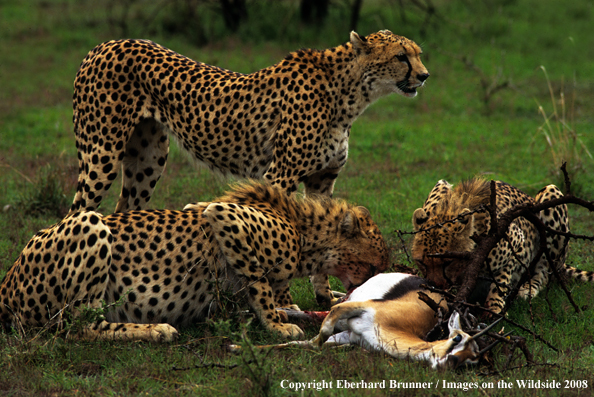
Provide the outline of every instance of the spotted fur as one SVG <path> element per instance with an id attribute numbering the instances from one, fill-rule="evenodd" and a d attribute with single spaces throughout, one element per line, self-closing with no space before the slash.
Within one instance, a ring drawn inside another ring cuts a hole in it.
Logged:
<path id="1" fill-rule="evenodd" d="M 420 58 L 421 50 L 414 42 L 385 30 L 363 37 L 352 31 L 349 43 L 322 51 L 306 49 L 293 52 L 276 65 L 245 75 L 194 61 L 148 40 L 122 40 L 106 42 L 93 49 L 82 62 L 74 83 L 74 125 L 79 162 L 78 188 L 70 211 L 96 210 L 122 167 L 123 184 L 116 212 L 145 208 L 165 167 L 169 148 L 169 139 L 173 138 L 200 163 L 225 174 L 265 180 L 289 192 L 295 191 L 300 182 L 304 182 L 306 192 L 331 195 L 335 179 L 347 160 L 348 138 L 352 124 L 365 108 L 379 98 L 394 92 L 412 98 L 429 75 Z"/>
<path id="2" fill-rule="evenodd" d="M 443 289 L 462 282 L 466 266 L 466 261 L 453 259 L 429 257 L 429 254 L 449 252 L 471 252 L 477 246 L 470 236 L 483 234 L 489 230 L 490 218 L 483 206 L 488 205 L 490 201 L 490 181 L 476 178 L 461 183 L 454 187 L 444 180 L 439 181 L 431 191 L 423 207 L 416 210 L 413 215 L 413 226 L 416 232 L 413 240 L 412 251 L 413 259 L 425 277 L 432 283 Z M 507 239 L 502 240 L 490 253 L 481 270 L 480 276 L 492 280 L 486 300 L 486 307 L 498 313 L 504 308 L 506 296 L 517 283 L 530 264 L 539 249 L 540 244 L 538 234 L 534 225 L 521 216 L 512 223 L 507 233 Z M 498 216 L 517 205 L 541 203 L 562 196 L 561 192 L 555 185 L 548 185 L 533 198 L 506 183 L 498 181 L 496 185 L 496 202 Z M 554 266 L 566 272 L 569 276 L 586 281 L 593 281 L 594 272 L 582 272 L 565 264 L 568 239 L 561 235 L 547 234 L 547 240 Z M 544 255 L 536 266 L 531 279 L 519 289 L 519 296 L 525 298 L 534 297 L 549 280 L 550 266 Z M 569 232 L 569 219 L 566 205 L 562 205 L 542 212 L 538 215 L 544 224 L 554 230 Z"/>
<path id="3" fill-rule="evenodd" d="M 311 197 L 301 200 L 288 196 L 277 187 L 252 183 L 238 187 L 215 202 L 190 204 L 184 211 L 160 210 L 137 210 L 105 216 L 89 211 L 73 213 L 57 224 L 40 232 L 30 241 L 6 276 L 0 288 L 0 320 L 7 326 L 38 326 L 59 324 L 65 312 L 79 316 L 82 307 L 99 307 L 102 298 L 108 305 L 123 298 L 125 303 L 107 312 L 104 319 L 85 329 L 82 335 L 88 338 L 136 339 L 155 341 L 170 341 L 178 334 L 174 327 L 187 325 L 206 317 L 221 302 L 217 298 L 222 291 L 231 290 L 251 306 L 264 325 L 286 337 L 299 338 L 304 334 L 297 325 L 282 323 L 276 308 L 292 305 L 288 284 L 292 278 L 320 274 L 330 274 L 339 278 L 346 288 L 357 286 L 388 267 L 388 251 L 381 235 L 366 209 L 325 197 Z"/>

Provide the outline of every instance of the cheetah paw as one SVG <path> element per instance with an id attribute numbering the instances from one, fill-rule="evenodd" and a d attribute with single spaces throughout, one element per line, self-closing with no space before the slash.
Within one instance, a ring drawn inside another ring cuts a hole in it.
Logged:
<path id="1" fill-rule="evenodd" d="M 275 331 L 280 332 L 283 337 L 289 339 L 303 339 L 305 336 L 304 332 L 302 331 L 300 327 L 294 324 L 290 324 L 284 323 L 286 324 L 282 324 L 277 328 L 275 328 Z"/>
<path id="2" fill-rule="evenodd" d="M 179 335 L 178 331 L 172 326 L 168 324 L 157 324 L 152 327 L 150 334 L 150 338 L 153 342 L 162 343 L 166 343 L 171 342 L 177 339 Z"/>

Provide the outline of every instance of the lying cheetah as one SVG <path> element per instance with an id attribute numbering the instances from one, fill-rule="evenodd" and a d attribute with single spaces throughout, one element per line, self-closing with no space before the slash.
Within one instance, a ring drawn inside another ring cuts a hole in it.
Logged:
<path id="1" fill-rule="evenodd" d="M 412 253 L 413 259 L 425 277 L 432 283 L 443 289 L 462 282 L 466 267 L 465 261 L 455 259 L 430 257 L 429 254 L 449 252 L 470 252 L 477 246 L 470 236 L 487 233 L 490 223 L 489 214 L 480 206 L 488 205 L 490 200 L 490 181 L 476 178 L 461 183 L 454 187 L 444 180 L 440 180 L 433 188 L 423 206 L 414 212 L 412 222 L 416 233 L 413 240 Z M 492 280 L 489 288 L 485 306 L 498 314 L 504 309 L 506 296 L 530 265 L 540 246 L 539 237 L 535 226 L 522 217 L 516 219 L 509 228 L 506 240 L 502 240 L 490 253 L 481 271 L 482 276 Z M 594 281 L 594 272 L 584 272 L 566 265 L 568 238 L 558 234 L 548 234 L 547 245 L 554 264 L 549 264 L 544 256 L 539 261 L 530 280 L 519 289 L 519 296 L 524 298 L 535 297 L 539 291 L 548 282 L 551 265 L 565 271 L 569 276 L 585 281 Z M 549 185 L 544 188 L 533 198 L 505 182 L 496 181 L 497 213 L 500 215 L 518 205 L 539 203 L 561 197 L 562 193 L 555 185 Z M 544 224 L 553 230 L 569 233 L 569 220 L 567 207 L 562 205 L 541 212 L 539 216 Z"/>
<path id="2" fill-rule="evenodd" d="M 311 197 L 301 200 L 288 196 L 278 187 L 253 183 L 238 187 L 211 203 L 194 203 L 182 211 L 160 210 L 137 210 L 105 216 L 89 211 L 73 213 L 57 224 L 40 232 L 30 241 L 6 276 L 0 288 L 0 321 L 6 326 L 41 326 L 59 323 L 65 311 L 77 316 L 83 307 L 99 307 L 103 298 L 109 305 L 124 296 L 125 304 L 107 312 L 104 319 L 86 328 L 82 335 L 87 338 L 134 339 L 153 341 L 171 341 L 177 334 L 175 327 L 189 324 L 205 317 L 211 307 L 216 306 L 217 291 L 229 289 L 244 296 L 263 324 L 269 329 L 289 338 L 301 338 L 305 335 L 297 325 L 282 323 L 275 308 L 292 305 L 288 284 L 292 278 L 318 274 L 330 274 L 339 278 L 347 289 L 358 285 L 388 267 L 388 251 L 380 232 L 366 209 L 325 197 Z"/>

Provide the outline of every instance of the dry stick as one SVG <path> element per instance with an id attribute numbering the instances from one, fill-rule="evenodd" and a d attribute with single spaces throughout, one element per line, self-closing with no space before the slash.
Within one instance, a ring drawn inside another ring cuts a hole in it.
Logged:
<path id="1" fill-rule="evenodd" d="M 440 309 L 441 308 L 433 299 L 423 292 L 419 290 L 418 295 L 419 299 L 426 303 L 433 311 L 437 313 Z"/>
<path id="2" fill-rule="evenodd" d="M 544 298 L 548 306 L 550 314 L 554 321 L 554 322 L 558 322 L 558 319 L 553 310 L 553 308 L 551 303 L 549 299 L 549 290 L 548 287 L 545 291 L 545 295 Z"/>
<path id="3" fill-rule="evenodd" d="M 491 376 L 496 374 L 500 374 L 503 372 L 513 371 L 513 370 L 532 367 L 541 366 L 558 367 L 558 364 L 554 363 L 526 363 L 528 364 L 512 367 L 506 368 L 502 370 L 490 371 L 492 372 L 484 373 L 485 372 L 480 373 L 480 375 L 485 376 Z"/>
<path id="4" fill-rule="evenodd" d="M 497 212 L 497 205 L 496 200 L 497 196 L 496 187 L 496 183 L 493 179 L 490 182 L 490 204 L 488 210 L 490 217 L 490 228 L 488 234 L 491 235 L 498 235 Z"/>
<path id="5" fill-rule="evenodd" d="M 524 338 L 515 338 L 515 345 L 518 346 L 524 355 L 528 363 L 534 363 L 534 358 L 532 354 L 528 349 L 526 343 L 526 339 Z"/>
<path id="6" fill-rule="evenodd" d="M 566 168 L 567 164 L 566 162 L 563 162 L 561 167 L 560 168 L 564 176 L 565 191 L 565 195 L 571 195 L 571 182 Z"/>
<path id="7" fill-rule="evenodd" d="M 566 194 L 562 197 L 536 204 L 526 204 L 517 206 L 507 211 L 497 220 L 495 202 L 496 195 L 495 183 L 491 181 L 491 191 L 490 206 L 488 210 L 491 217 L 491 226 L 488 234 L 477 239 L 477 249 L 473 252 L 450 252 L 432 255 L 434 257 L 446 257 L 470 260 L 462 287 L 456 296 L 434 289 L 430 289 L 454 299 L 455 303 L 478 308 L 497 316 L 501 315 L 483 307 L 464 302 L 475 287 L 481 265 L 485 262 L 491 250 L 504 238 L 511 223 L 518 217 L 524 217 L 529 221 L 534 224 L 538 231 L 541 242 L 538 253 L 531 263 L 530 268 L 534 269 L 543 254 L 549 262 L 554 273 L 574 308 L 579 312 L 579 310 L 553 262 L 547 249 L 546 236 L 547 231 L 573 238 L 581 237 L 593 241 L 594 237 L 579 236 L 564 232 L 555 231 L 544 225 L 537 214 L 544 210 L 565 204 L 576 204 L 594 212 L 594 203 L 575 197 L 570 190 L 571 184 L 564 165 L 561 168 L 564 173 L 566 189 Z M 506 318 L 508 322 L 528 332 L 554 350 L 559 351 L 551 345 L 536 333 Z M 524 282 L 520 282 L 508 297 L 514 299 Z"/>
<path id="8" fill-rule="evenodd" d="M 421 287 L 437 293 L 442 295 L 446 298 L 451 300 L 452 304 L 457 305 L 461 305 L 472 308 L 484 311 L 489 313 L 498 318 L 503 317 L 506 322 L 523 330 L 529 333 L 534 337 L 542 342 L 557 353 L 558 349 L 545 340 L 542 336 L 512 320 L 502 315 L 480 305 L 457 300 L 457 296 L 452 294 L 448 292 L 428 285 L 422 284 Z"/>
<path id="9" fill-rule="evenodd" d="M 402 236 L 403 234 L 404 233 L 399 230 L 396 230 L 396 233 L 401 243 L 401 246 L 407 258 L 408 263 L 413 263 L 410 256 L 404 240 Z"/>
<path id="10" fill-rule="evenodd" d="M 514 349 L 517 347 L 521 350 L 525 357 L 528 363 L 534 363 L 534 357 L 528 349 L 526 345 L 526 340 L 524 337 L 516 336 L 510 336 L 509 339 L 504 335 L 500 335 L 496 333 L 490 332 L 486 334 L 499 342 L 503 342 L 507 344 L 511 344 Z"/>
<path id="11" fill-rule="evenodd" d="M 396 233 L 404 235 L 413 235 L 424 232 L 429 231 L 433 229 L 440 228 L 447 224 L 455 223 L 463 219 L 476 213 L 479 213 L 485 211 L 485 206 L 481 205 L 476 209 L 459 215 L 453 219 L 447 220 L 430 227 L 424 227 L 417 231 L 409 232 L 407 231 L 395 230 Z"/>
<path id="12" fill-rule="evenodd" d="M 487 335 L 500 342 L 511 343 L 515 349 L 517 345 L 525 355 L 527 362 L 533 362 L 533 356 L 526 347 L 525 339 L 521 337 L 516 337 L 506 338 L 514 331 L 512 331 L 503 336 L 496 333 L 489 332 Z M 419 299 L 426 303 L 436 314 L 442 313 L 442 307 L 437 304 L 433 299 L 423 292 L 419 291 L 418 293 Z M 468 307 L 464 314 L 461 314 L 461 318 L 466 324 L 467 328 L 472 328 L 466 316 L 468 313 Z M 483 350 L 484 351 L 489 350 L 495 346 L 496 342 Z M 439 327 L 439 323 L 435 327 Z M 434 331 L 432 330 L 428 334 Z"/>
<path id="13" fill-rule="evenodd" d="M 526 204 L 517 206 L 505 212 L 497 221 L 497 233 L 481 238 L 476 250 L 470 255 L 471 261 L 468 267 L 465 279 L 457 296 L 457 300 L 466 300 L 475 287 L 480 267 L 486 260 L 490 252 L 504 236 L 512 222 L 519 217 L 525 217 L 534 224 L 533 220 L 538 219 L 538 223 L 543 224 L 536 215 L 541 211 L 565 204 L 574 204 L 582 206 L 590 211 L 594 211 L 594 202 L 590 202 L 576 197 L 570 193 L 561 197 L 540 203 L 527 205 Z M 469 253 L 456 253 L 452 257 L 458 258 L 463 257 L 467 258 Z M 572 237 L 572 234 L 559 233 L 568 237 Z M 557 269 L 552 270 L 558 278 L 558 273 Z M 551 229 L 544 227 L 544 231 Z M 447 255 L 441 254 L 441 258 Z M 534 225 L 538 228 L 538 224 Z"/>
<path id="14" fill-rule="evenodd" d="M 193 366 L 189 367 L 186 367 L 178 368 L 174 366 L 172 368 L 173 371 L 184 371 L 193 369 L 208 368 L 217 368 L 232 369 L 237 367 L 241 364 L 234 363 L 236 364 L 231 364 L 227 365 L 218 363 L 207 363 L 205 364 L 197 364 Z M 250 364 L 254 362 L 253 360 L 249 360 L 244 363 L 249 364 Z"/>

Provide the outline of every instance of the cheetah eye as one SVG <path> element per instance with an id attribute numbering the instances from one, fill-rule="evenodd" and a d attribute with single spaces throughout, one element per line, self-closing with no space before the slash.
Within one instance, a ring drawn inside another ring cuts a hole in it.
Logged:
<path id="1" fill-rule="evenodd" d="M 398 56 L 397 54 L 395 58 L 399 60 L 397 61 L 403 62 L 407 62 L 407 56 L 404 54 L 399 54 Z"/>

